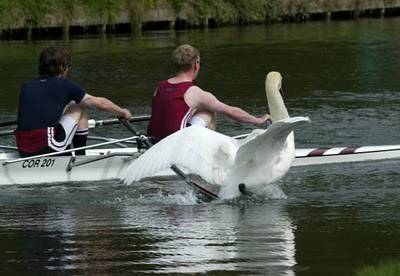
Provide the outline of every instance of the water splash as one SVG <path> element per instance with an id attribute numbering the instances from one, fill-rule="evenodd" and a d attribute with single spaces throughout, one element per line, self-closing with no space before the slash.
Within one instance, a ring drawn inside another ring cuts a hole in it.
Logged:
<path id="1" fill-rule="evenodd" d="M 139 200 L 135 200 L 136 204 L 140 202 L 146 204 L 170 205 L 177 205 L 182 206 L 191 205 L 195 205 L 198 203 L 198 199 L 196 195 L 193 191 L 190 191 L 182 193 L 175 193 L 177 194 L 169 193 L 164 193 L 164 192 L 160 190 L 155 194 L 141 194 Z"/>
<path id="2" fill-rule="evenodd" d="M 246 186 L 246 197 L 257 198 L 257 202 L 259 200 L 282 199 L 286 199 L 287 197 L 280 186 L 279 182 L 277 183 L 272 183 L 263 185 L 251 186 Z M 238 185 L 230 185 L 221 188 L 219 195 L 222 199 L 232 199 L 237 198 L 245 196 L 239 192 Z"/>

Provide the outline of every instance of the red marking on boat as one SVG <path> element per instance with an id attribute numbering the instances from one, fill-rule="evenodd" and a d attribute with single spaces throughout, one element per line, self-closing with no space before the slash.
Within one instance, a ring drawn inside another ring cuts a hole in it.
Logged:
<path id="1" fill-rule="evenodd" d="M 312 150 L 309 154 L 308 152 L 307 156 L 322 156 L 325 152 L 329 150 L 331 148 L 319 148 L 314 150 Z"/>
<path id="2" fill-rule="evenodd" d="M 344 149 L 338 154 L 351 154 L 355 153 L 356 149 L 359 149 L 357 148 L 359 147 L 355 148 L 348 147 Z"/>

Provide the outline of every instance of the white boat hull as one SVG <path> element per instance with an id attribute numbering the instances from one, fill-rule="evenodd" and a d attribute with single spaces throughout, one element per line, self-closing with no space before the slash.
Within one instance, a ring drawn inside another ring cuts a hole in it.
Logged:
<path id="1" fill-rule="evenodd" d="M 374 146 L 356 147 L 352 148 L 348 147 L 324 148 L 314 149 L 296 149 L 296 157 L 293 166 L 302 166 L 319 165 L 335 163 L 361 162 L 366 161 L 371 161 L 391 159 L 395 159 L 400 158 L 400 145 L 388 145 L 384 146 Z"/>
<path id="2" fill-rule="evenodd" d="M 31 184 L 58 183 L 118 180 L 133 158 L 126 155 L 133 154 L 138 155 L 136 148 L 119 148 L 117 149 L 87 150 L 89 156 L 51 156 L 32 159 L 14 163 L 3 164 L 6 161 L 11 161 L 20 158 L 14 153 L 0 154 L 0 185 Z M 400 158 L 400 145 L 394 145 L 390 146 L 379 146 L 352 148 L 310 149 L 296 149 L 296 156 L 293 166 L 302 166 L 321 165 L 335 163 L 342 163 L 394 159 Z M 157 174 L 157 176 L 174 176 L 173 170 L 166 170 Z M 81 162 L 91 161 L 102 156 L 108 156 L 106 158 L 80 165 Z"/>
<path id="3" fill-rule="evenodd" d="M 0 165 L 0 185 L 27 184 L 39 184 L 46 183 L 69 182 L 92 181 L 102 181 L 115 179 L 119 179 L 122 172 L 126 168 L 129 163 L 127 155 L 117 155 L 93 162 L 77 166 L 73 166 L 83 161 L 90 161 L 97 157 L 102 156 L 102 154 L 92 152 L 90 156 L 53 156 L 36 158 L 20 162 L 5 164 L 7 165 Z M 6 159 L 1 159 L 5 155 L 0 153 L 0 163 L 3 164 L 4 161 L 11 161 L 17 159 L 17 157 L 9 154 Z"/>

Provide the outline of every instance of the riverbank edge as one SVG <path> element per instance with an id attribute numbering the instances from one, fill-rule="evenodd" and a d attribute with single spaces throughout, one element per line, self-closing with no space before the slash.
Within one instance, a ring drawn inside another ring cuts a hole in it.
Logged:
<path id="1" fill-rule="evenodd" d="M 256 0 L 252 1 L 240 0 L 216 0 L 212 1 L 202 0 L 195 1 L 187 0 L 119 0 L 107 1 L 101 4 L 101 0 L 80 2 L 80 0 L 71 1 L 62 1 L 55 4 L 40 5 L 42 1 L 27 1 L 17 6 L 10 5 L 11 1 L 3 1 L 2 8 L 0 5 L 0 39 L 33 39 L 45 36 L 55 36 L 60 35 L 67 37 L 72 34 L 139 33 L 144 30 L 200 28 L 213 28 L 230 25 L 261 24 L 283 22 L 301 22 L 319 20 L 325 20 L 356 19 L 362 17 L 387 17 L 400 16 L 400 0 L 378 0 L 374 1 L 366 0 Z"/>

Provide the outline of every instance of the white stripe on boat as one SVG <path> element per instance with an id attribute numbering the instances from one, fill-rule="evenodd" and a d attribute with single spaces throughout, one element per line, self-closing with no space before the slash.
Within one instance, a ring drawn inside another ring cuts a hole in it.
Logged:
<path id="1" fill-rule="evenodd" d="M 383 146 L 375 146 L 353 147 L 324 148 L 302 149 L 296 149 L 296 158 L 293 166 L 320 165 L 324 164 L 368 161 L 390 159 L 400 158 L 400 145 L 387 145 Z"/>

